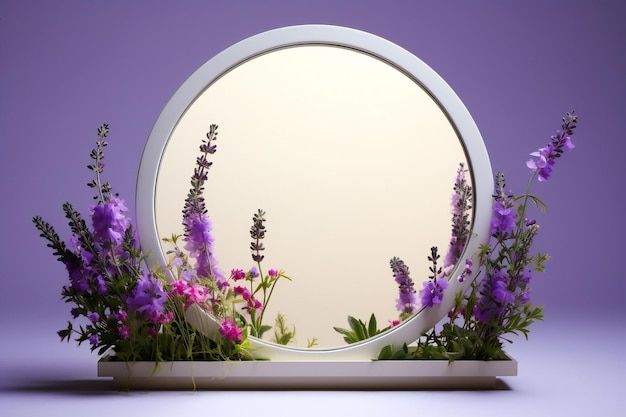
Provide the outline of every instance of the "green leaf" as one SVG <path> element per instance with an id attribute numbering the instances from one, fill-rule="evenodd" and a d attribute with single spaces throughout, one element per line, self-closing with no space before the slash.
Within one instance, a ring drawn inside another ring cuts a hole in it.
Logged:
<path id="1" fill-rule="evenodd" d="M 393 345 L 385 345 L 381 350 L 377 358 L 377 359 L 382 360 L 386 360 L 390 359 L 393 353 L 394 349 L 393 350 Z"/>
<path id="2" fill-rule="evenodd" d="M 377 321 L 375 316 L 373 312 L 369 320 L 367 336 L 370 337 L 374 336 L 379 333 L 377 327 Z"/>
<path id="3" fill-rule="evenodd" d="M 364 340 L 368 337 L 365 336 L 367 331 L 365 325 L 361 320 L 357 320 L 357 319 L 351 316 L 348 316 L 348 322 L 350 326 L 356 335 L 357 342 L 358 341 Z"/>

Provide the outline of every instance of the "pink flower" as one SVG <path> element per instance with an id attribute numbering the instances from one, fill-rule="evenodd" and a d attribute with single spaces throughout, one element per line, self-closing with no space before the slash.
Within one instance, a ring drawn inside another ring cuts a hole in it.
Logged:
<path id="1" fill-rule="evenodd" d="M 241 286 L 235 286 L 233 289 L 235 293 L 236 294 L 241 295 L 243 299 L 247 301 L 248 300 L 252 297 L 252 295 L 248 288 Z"/>
<path id="2" fill-rule="evenodd" d="M 208 289 L 205 287 L 197 285 L 193 286 L 189 285 L 187 281 L 183 280 L 177 280 L 171 284 L 173 294 L 181 296 L 185 298 L 185 308 L 189 308 L 192 304 L 206 301 L 208 294 Z"/>
<path id="3" fill-rule="evenodd" d="M 238 328 L 234 322 L 230 319 L 226 319 L 221 323 L 219 331 L 222 336 L 228 340 L 232 340 L 236 341 L 239 345 L 242 341 L 242 330 Z"/>
<path id="4" fill-rule="evenodd" d="M 113 315 L 113 316 L 117 322 L 122 322 L 126 321 L 127 317 L 127 315 L 126 311 L 122 310 L 121 310 Z"/>
<path id="5" fill-rule="evenodd" d="M 263 307 L 263 305 L 260 301 L 253 297 L 251 297 L 248 301 L 248 308 L 252 309 L 261 310 Z"/>
<path id="6" fill-rule="evenodd" d="M 279 273 L 280 272 L 274 269 L 270 269 L 268 272 L 268 275 L 274 278 L 278 277 Z"/>
<path id="7" fill-rule="evenodd" d="M 246 272 L 240 269 L 232 269 L 231 272 L 231 278 L 235 281 L 237 281 L 245 278 L 246 276 Z"/>
<path id="8" fill-rule="evenodd" d="M 119 335 L 122 339 L 126 339 L 129 337 L 130 331 L 129 327 L 126 325 L 121 325 L 118 331 Z"/>

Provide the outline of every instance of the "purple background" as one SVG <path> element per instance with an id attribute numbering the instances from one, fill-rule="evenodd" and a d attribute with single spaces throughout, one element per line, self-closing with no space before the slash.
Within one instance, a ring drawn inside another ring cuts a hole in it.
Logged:
<path id="1" fill-rule="evenodd" d="M 156 119 L 169 98 L 194 70 L 226 47 L 256 33 L 283 26 L 314 23 L 341 25 L 371 32 L 410 50 L 438 72 L 463 100 L 483 134 L 495 171 L 504 171 L 514 192 L 522 192 L 529 174 L 524 165 L 529 153 L 544 145 L 557 128 L 564 113 L 573 109 L 580 115 L 580 126 L 573 138 L 577 148 L 559 161 L 550 182 L 535 185 L 534 191 L 548 204 L 549 212 L 537 216 L 542 227 L 537 248 L 552 255 L 546 273 L 534 279 L 534 300 L 546 306 L 547 322 L 537 324 L 537 338 L 513 346 L 524 357 L 524 349 L 573 349 L 583 340 L 601 347 L 614 344 L 593 339 L 588 333 L 599 324 L 607 323 L 607 332 L 622 334 L 626 328 L 619 319 L 626 282 L 621 261 L 624 248 L 624 153 L 626 146 L 621 128 L 626 90 L 625 2 L 617 1 L 365 1 L 94 1 L 36 1 L 0 0 L 0 187 L 4 202 L 0 218 L 2 279 L 0 295 L 0 348 L 10 353 L 25 349 L 29 336 L 60 356 L 66 349 L 93 369 L 95 360 L 86 347 L 75 349 L 56 344 L 56 332 L 69 317 L 69 307 L 59 301 L 60 289 L 66 279 L 63 266 L 55 261 L 30 221 L 33 215 L 41 215 L 67 237 L 61 204 L 68 200 L 85 213 L 92 193 L 84 184 L 91 178 L 85 168 L 99 125 L 105 122 L 111 125 L 107 178 L 134 210 L 135 180 L 143 146 Z M 555 338 L 557 324 L 584 323 L 580 332 L 573 327 L 566 340 Z"/>

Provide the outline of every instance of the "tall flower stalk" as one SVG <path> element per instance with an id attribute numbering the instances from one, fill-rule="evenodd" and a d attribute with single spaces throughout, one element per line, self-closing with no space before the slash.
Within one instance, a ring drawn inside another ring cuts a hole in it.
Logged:
<path id="1" fill-rule="evenodd" d="M 57 259 L 65 265 L 70 283 L 62 287 L 62 299 L 73 306 L 67 327 L 58 333 L 62 341 L 75 339 L 79 345 L 87 341 L 100 354 L 110 350 L 115 350 L 115 358 L 126 361 L 145 360 L 153 361 L 202 359 L 207 360 L 219 360 L 242 357 L 243 352 L 238 342 L 225 338 L 213 340 L 193 329 L 185 319 L 185 312 L 192 304 L 205 302 L 206 289 L 199 285 L 181 285 L 178 281 L 170 285 L 165 280 L 163 270 L 145 268 L 145 256 L 137 242 L 124 200 L 112 192 L 111 184 L 102 180 L 104 169 L 104 149 L 107 145 L 108 125 L 102 125 L 98 130 L 98 140 L 90 155 L 92 162 L 88 167 L 95 177 L 87 185 L 96 191 L 96 204 L 89 207 L 91 227 L 69 202 L 62 205 L 72 234 L 69 245 L 62 241 L 53 226 L 38 216 L 33 217 L 33 222 Z M 195 213 L 202 203 L 191 199 L 189 213 Z M 190 226 L 190 235 L 196 232 L 195 226 Z M 201 178 L 205 174 L 199 170 L 198 174 Z"/>
<path id="2" fill-rule="evenodd" d="M 461 277 L 476 269 L 481 277 L 473 282 L 468 292 L 455 295 L 455 306 L 449 313 L 449 321 L 443 324 L 439 333 L 433 331 L 419 340 L 417 350 L 409 351 L 406 346 L 400 349 L 389 346 L 384 348 L 379 355 L 380 359 L 398 358 L 479 359 L 506 359 L 502 344 L 510 340 L 511 335 L 529 336 L 529 326 L 536 321 L 543 319 L 543 307 L 531 304 L 530 283 L 535 273 L 544 271 L 544 265 L 548 258 L 546 254 L 532 253 L 532 245 L 540 229 L 536 221 L 527 217 L 528 206 L 530 202 L 544 210 L 545 204 L 537 197 L 531 194 L 531 185 L 536 181 L 546 182 L 553 172 L 556 162 L 566 151 L 574 148 L 571 137 L 579 119 L 572 113 L 567 113 L 562 122 L 561 128 L 550 139 L 546 146 L 531 154 L 531 158 L 526 164 L 531 173 L 525 193 L 515 196 L 507 191 L 504 174 L 496 174 L 490 242 L 482 247 L 479 254 L 480 264 L 473 266 L 468 259 Z M 439 282 L 431 277 L 431 283 Z"/>
<path id="3" fill-rule="evenodd" d="M 196 165 L 191 180 L 191 188 L 188 193 L 183 210 L 184 241 L 186 242 L 185 249 L 189 251 L 189 255 L 196 260 L 195 271 L 198 276 L 214 279 L 220 288 L 227 283 L 222 271 L 217 268 L 217 263 L 214 253 L 214 239 L 212 235 L 212 224 L 207 212 L 203 194 L 204 190 L 204 184 L 207 179 L 209 170 L 213 163 L 209 159 L 209 155 L 213 155 L 217 149 L 213 142 L 217 140 L 217 125 L 212 124 L 200 146 L 201 155 L 196 159 Z"/>

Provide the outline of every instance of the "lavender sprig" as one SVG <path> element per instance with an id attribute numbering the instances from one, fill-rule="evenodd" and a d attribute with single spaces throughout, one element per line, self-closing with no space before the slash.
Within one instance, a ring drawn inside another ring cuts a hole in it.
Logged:
<path id="1" fill-rule="evenodd" d="M 413 280 L 410 277 L 409 267 L 400 259 L 394 256 L 390 261 L 390 266 L 392 270 L 394 278 L 399 287 L 399 298 L 395 301 L 397 302 L 396 307 L 398 311 L 400 311 L 401 318 L 405 318 L 416 312 L 416 304 L 414 284 Z"/>
<path id="2" fill-rule="evenodd" d="M 561 130 L 557 130 L 556 134 L 551 136 L 549 142 L 545 147 L 541 148 L 537 151 L 530 154 L 533 158 L 527 161 L 526 166 L 538 175 L 538 180 L 542 182 L 547 180 L 551 174 L 557 158 L 561 157 L 565 150 L 570 150 L 574 148 L 573 144 L 570 137 L 576 127 L 578 117 L 572 112 L 565 115 L 562 120 Z"/>
<path id="3" fill-rule="evenodd" d="M 189 251 L 191 257 L 196 259 L 195 269 L 198 276 L 214 279 L 220 287 L 226 285 L 226 279 L 224 275 L 217 267 L 217 262 L 214 256 L 212 229 L 212 224 L 206 210 L 205 200 L 203 196 L 204 184 L 208 177 L 208 171 L 213 163 L 208 160 L 208 156 L 216 153 L 216 145 L 212 143 L 217 139 L 217 125 L 211 124 L 206 137 L 200 145 L 201 154 L 196 160 L 196 165 L 191 180 L 191 188 L 185 201 L 183 212 L 183 219 L 185 248 Z"/>
<path id="4" fill-rule="evenodd" d="M 469 238 L 470 228 L 469 230 L 470 223 L 469 219 L 473 198 L 473 191 L 472 186 L 468 183 L 465 175 L 466 171 L 464 164 L 460 163 L 454 185 L 454 192 L 452 196 L 452 228 L 451 237 L 447 253 L 444 259 L 443 266 L 444 270 L 454 266 L 458 261 L 463 253 L 466 243 Z"/>
<path id="5" fill-rule="evenodd" d="M 260 262 L 265 258 L 261 253 L 265 249 L 261 241 L 265 236 L 266 229 L 264 225 L 265 219 L 265 212 L 259 208 L 257 212 L 253 216 L 253 224 L 250 231 L 250 235 L 252 239 L 253 239 L 251 243 L 250 248 L 252 252 L 252 257 L 253 261 L 259 264 L 259 271 L 261 271 Z"/>
<path id="6" fill-rule="evenodd" d="M 104 162 L 103 164 L 104 154 L 103 150 L 108 144 L 105 140 L 109 132 L 109 128 L 108 124 L 102 124 L 97 131 L 99 139 L 96 143 L 96 147 L 91 151 L 90 156 L 93 161 L 93 164 L 88 165 L 87 168 L 95 173 L 96 178 L 87 184 L 91 188 L 96 188 L 99 194 L 93 198 L 98 200 L 101 205 L 102 204 L 110 200 L 112 187 L 108 182 L 102 182 L 100 176 L 104 169 Z"/>
<path id="7" fill-rule="evenodd" d="M 441 304 L 444 294 L 444 290 L 448 287 L 448 283 L 444 276 L 441 275 L 442 269 L 438 265 L 439 256 L 437 247 L 431 247 L 431 255 L 427 258 L 432 264 L 429 268 L 431 274 L 428 281 L 424 282 L 422 290 L 419 293 L 422 307 L 433 307 L 434 305 Z"/>

